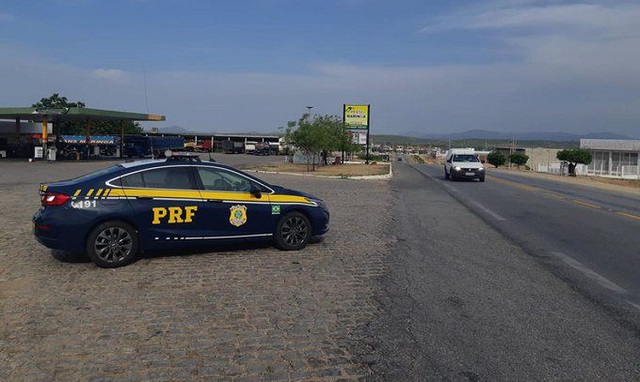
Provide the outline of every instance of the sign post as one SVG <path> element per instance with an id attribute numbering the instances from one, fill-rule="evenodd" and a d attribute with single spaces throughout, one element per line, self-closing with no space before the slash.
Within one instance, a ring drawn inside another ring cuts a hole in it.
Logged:
<path id="1" fill-rule="evenodd" d="M 358 144 L 365 145 L 366 149 L 366 163 L 369 164 L 369 141 L 370 119 L 370 105 L 363 105 L 343 104 L 343 121 L 351 135 L 352 135 L 353 143 Z"/>

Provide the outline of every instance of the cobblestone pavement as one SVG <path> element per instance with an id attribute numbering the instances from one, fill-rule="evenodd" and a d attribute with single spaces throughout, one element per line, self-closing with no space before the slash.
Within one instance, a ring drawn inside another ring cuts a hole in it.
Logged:
<path id="1" fill-rule="evenodd" d="M 332 213 L 331 231 L 320 241 L 299 252 L 283 252 L 268 246 L 180 255 L 176 253 L 148 256 L 127 267 L 112 270 L 99 268 L 88 262 L 57 259 L 32 237 L 31 217 L 39 206 L 38 182 L 67 178 L 109 165 L 103 162 L 55 163 L 0 162 L 0 211 L 0 302 L 2 326 L 0 336 L 0 381 L 58 381 L 221 380 L 228 381 L 317 380 L 329 381 L 352 380 L 370 377 L 370 368 L 356 357 L 362 351 L 356 334 L 377 312 L 373 296 L 374 281 L 385 271 L 382 258 L 389 245 L 385 228 L 389 221 L 391 197 L 387 181 L 328 179 L 261 174 L 261 178 L 272 183 L 311 192 L 325 199 Z"/>

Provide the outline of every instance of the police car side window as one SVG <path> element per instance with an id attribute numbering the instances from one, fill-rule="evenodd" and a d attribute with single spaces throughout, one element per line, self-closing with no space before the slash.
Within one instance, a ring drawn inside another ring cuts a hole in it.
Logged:
<path id="1" fill-rule="evenodd" d="M 145 187 L 144 180 L 142 173 L 135 173 L 122 178 L 121 177 L 122 186 L 127 187 L 143 188 Z"/>
<path id="2" fill-rule="evenodd" d="M 241 176 L 222 170 L 198 167 L 197 170 L 205 190 L 224 191 L 249 192 L 251 188 L 251 181 Z"/>
<path id="3" fill-rule="evenodd" d="M 168 167 L 139 172 L 122 178 L 123 187 L 150 188 L 186 189 L 196 189 L 195 185 L 192 181 L 188 171 L 183 168 L 177 167 Z"/>

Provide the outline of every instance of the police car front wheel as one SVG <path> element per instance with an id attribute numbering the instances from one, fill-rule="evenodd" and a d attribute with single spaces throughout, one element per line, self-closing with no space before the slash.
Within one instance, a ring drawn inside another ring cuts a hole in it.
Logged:
<path id="1" fill-rule="evenodd" d="M 109 268 L 113 268 L 127 265 L 135 260 L 139 245 L 137 233 L 133 227 L 125 222 L 117 221 L 110 221 L 101 224 L 94 228 L 87 239 L 86 248 L 87 253 L 94 263 L 100 267 Z"/>
<path id="2" fill-rule="evenodd" d="M 278 224 L 275 235 L 275 242 L 277 247 L 283 250 L 297 250 L 305 248 L 311 238 L 312 231 L 309 219 L 304 214 L 297 212 L 291 212 L 282 217 Z"/>

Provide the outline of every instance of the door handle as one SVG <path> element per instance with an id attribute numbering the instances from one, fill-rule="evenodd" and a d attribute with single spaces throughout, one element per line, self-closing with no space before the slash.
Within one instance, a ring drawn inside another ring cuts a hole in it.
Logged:
<path id="1" fill-rule="evenodd" d="M 220 203 L 222 203 L 222 200 L 220 199 L 208 199 L 207 202 Z"/>

